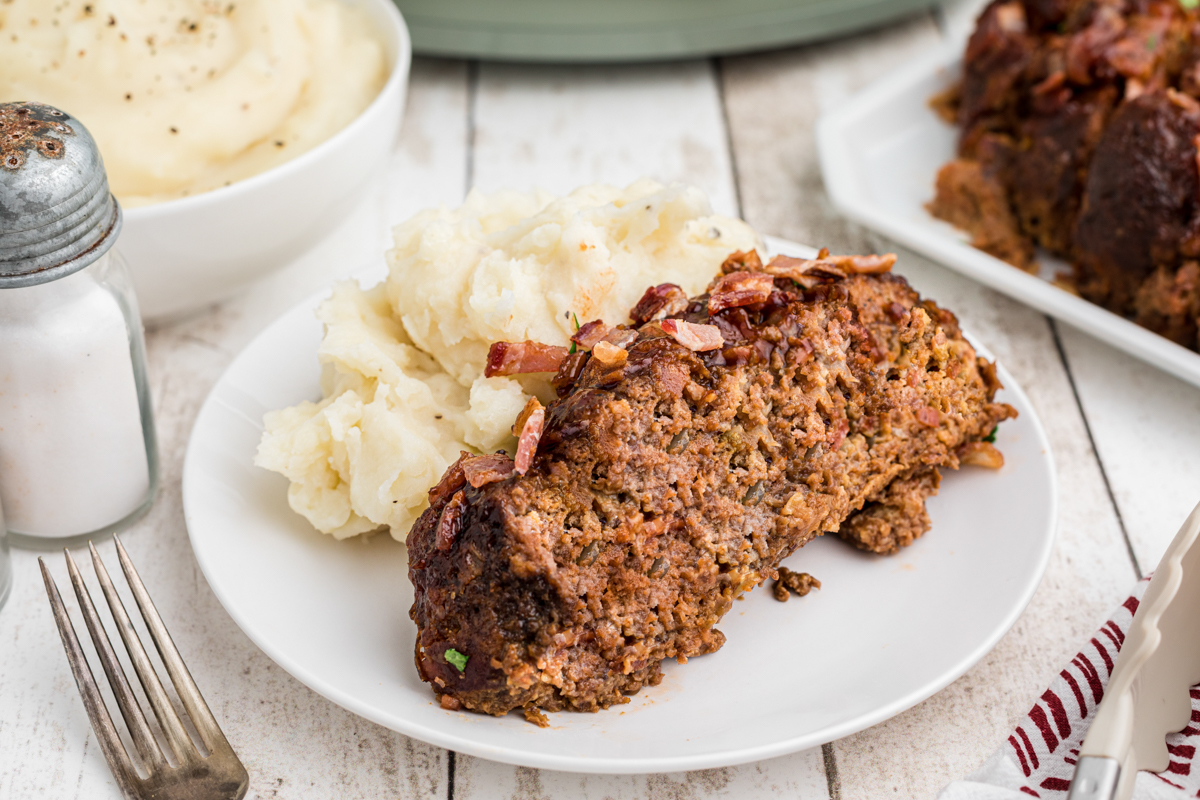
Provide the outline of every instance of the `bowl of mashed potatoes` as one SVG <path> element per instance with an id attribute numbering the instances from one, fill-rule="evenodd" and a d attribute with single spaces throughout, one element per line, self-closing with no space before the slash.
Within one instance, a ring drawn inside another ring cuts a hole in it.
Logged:
<path id="1" fill-rule="evenodd" d="M 267 272 L 289 262 L 338 224 L 355 205 L 350 200 L 388 158 L 401 120 L 412 50 L 405 23 L 391 0 L 71 0 L 53 4 L 40 0 L 5 0 L 0 11 L 0 101 L 34 100 L 61 107 L 82 121 L 99 144 L 111 188 L 126 213 L 119 246 L 128 261 L 143 314 L 148 320 L 181 316 L 233 294 Z"/>

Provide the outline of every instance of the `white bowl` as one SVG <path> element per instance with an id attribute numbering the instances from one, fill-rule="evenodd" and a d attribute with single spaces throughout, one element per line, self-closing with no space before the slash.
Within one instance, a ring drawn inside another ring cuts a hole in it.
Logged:
<path id="1" fill-rule="evenodd" d="M 411 61 L 411 41 L 404 20 L 392 0 L 342 0 L 367 12 L 384 46 L 390 69 L 389 79 L 373 102 L 349 125 L 308 152 L 257 175 L 205 193 L 124 211 L 124 227 L 117 246 L 128 261 L 143 318 L 152 321 L 181 316 L 230 296 L 267 273 L 289 262 L 336 226 L 354 206 L 348 200 L 386 162 L 400 126 Z"/>

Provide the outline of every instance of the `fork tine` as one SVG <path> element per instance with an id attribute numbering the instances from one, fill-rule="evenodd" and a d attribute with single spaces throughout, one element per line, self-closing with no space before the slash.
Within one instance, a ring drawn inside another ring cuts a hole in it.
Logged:
<path id="1" fill-rule="evenodd" d="M 85 583 L 69 551 L 63 548 L 71 580 L 93 643 L 134 743 L 145 762 L 153 771 L 165 767 L 167 763 L 156 742 L 129 684 L 123 669 L 114 652 L 110 641 L 99 618 Z"/>
<path id="2" fill-rule="evenodd" d="M 156 647 L 178 694 L 193 723 L 210 753 L 220 750 L 232 752 L 232 749 L 184 663 L 132 562 L 118 537 L 114 535 L 114 539 L 123 571 Z"/>
<path id="3" fill-rule="evenodd" d="M 199 755 L 173 707 L 157 674 L 152 665 L 127 612 L 93 543 L 88 543 L 95 572 L 135 670 L 161 728 L 165 734 L 176 762 L 195 759 Z"/>
<path id="4" fill-rule="evenodd" d="M 116 731 L 85 657 L 56 585 L 45 564 L 43 558 L 39 557 L 38 561 L 56 624 L 75 680 L 92 727 L 107 762 L 122 793 L 127 800 L 137 800 L 136 791 L 137 776 Z"/>

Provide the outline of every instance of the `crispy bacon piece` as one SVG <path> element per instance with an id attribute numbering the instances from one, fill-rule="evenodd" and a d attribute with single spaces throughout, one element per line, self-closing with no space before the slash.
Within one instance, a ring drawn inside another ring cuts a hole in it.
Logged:
<path id="1" fill-rule="evenodd" d="M 1194 97 L 1169 87 L 1164 91 L 1167 97 L 1173 105 L 1181 109 L 1190 117 L 1196 117 L 1200 112 L 1200 103 Z"/>
<path id="2" fill-rule="evenodd" d="M 610 330 L 608 334 L 604 337 L 603 341 L 619 348 L 626 349 L 638 338 L 638 332 L 629 328 L 622 327 L 618 327 Z"/>
<path id="3" fill-rule="evenodd" d="M 692 351 L 700 352 L 718 349 L 724 345 L 724 339 L 719 329 L 715 325 L 698 324 L 676 319 L 665 319 L 660 322 L 663 331 L 674 338 L 677 342 Z"/>
<path id="4" fill-rule="evenodd" d="M 466 480 L 463 468 L 464 461 L 472 458 L 472 454 L 461 450 L 459 459 L 449 467 L 438 484 L 431 488 L 428 493 L 430 505 L 436 505 L 462 488 Z"/>
<path id="5" fill-rule="evenodd" d="M 599 341 L 592 350 L 592 357 L 607 367 L 614 367 L 622 365 L 627 361 L 628 353 L 624 348 L 605 341 Z"/>
<path id="6" fill-rule="evenodd" d="M 1099 5 L 1086 28 L 1071 35 L 1067 42 L 1065 59 L 1067 76 L 1073 83 L 1084 85 L 1090 83 L 1093 70 L 1097 67 L 1103 53 L 1124 34 L 1128 26 L 1119 9 L 1106 5 Z"/>
<path id="7" fill-rule="evenodd" d="M 916 418 L 923 424 L 931 428 L 937 427 L 941 421 L 941 415 L 937 410 L 929 406 L 924 406 L 916 409 L 915 414 Z"/>
<path id="8" fill-rule="evenodd" d="M 762 262 L 756 250 L 749 251 L 737 251 L 730 255 L 723 263 L 721 268 L 722 274 L 728 274 L 740 271 L 758 272 L 762 271 Z"/>
<path id="9" fill-rule="evenodd" d="M 687 308 L 689 300 L 682 288 L 675 284 L 665 283 L 647 289 L 642 297 L 630 312 L 630 317 L 635 325 L 639 326 L 649 321 L 660 319 L 683 312 Z"/>
<path id="10" fill-rule="evenodd" d="M 748 272 L 740 271 L 726 274 L 718 279 L 710 295 L 708 306 L 709 314 L 714 314 L 729 308 L 745 306 L 766 302 L 774 288 L 774 277 L 762 272 Z"/>
<path id="11" fill-rule="evenodd" d="M 1033 87 L 1030 92 L 1036 97 L 1043 97 L 1055 94 L 1066 85 L 1066 75 L 1064 71 L 1060 69 L 1052 73 Z M 949 120 L 952 124 L 957 120 Z"/>
<path id="12" fill-rule="evenodd" d="M 465 504 L 465 496 L 461 488 L 453 496 L 443 510 L 438 522 L 436 533 L 436 549 L 440 551 L 446 551 L 450 550 L 461 529 L 461 518 Z"/>
<path id="13" fill-rule="evenodd" d="M 601 320 L 597 319 L 583 324 L 570 339 L 581 348 L 587 350 L 592 349 L 596 343 L 604 339 L 613 329 Z"/>
<path id="14" fill-rule="evenodd" d="M 880 274 L 890 271 L 898 258 L 893 252 L 880 255 L 830 255 L 827 248 L 823 248 L 815 259 L 800 259 L 782 255 L 774 257 L 762 270 L 772 276 L 789 278 L 809 290 L 820 283 L 844 279 L 849 274 Z"/>
<path id="15" fill-rule="evenodd" d="M 568 348 L 526 341 L 524 342 L 496 342 L 491 345 L 484 373 L 485 377 L 542 372 L 556 372 L 564 358 L 568 355 Z"/>
<path id="16" fill-rule="evenodd" d="M 897 256 L 893 252 L 880 255 L 827 255 L 823 260 L 833 264 L 847 273 L 852 274 L 880 274 L 890 271 L 896 262 Z"/>
<path id="17" fill-rule="evenodd" d="M 525 406 L 518 416 L 511 429 L 514 436 L 520 436 L 527 421 L 532 414 L 543 407 L 537 397 L 530 397 Z"/>
<path id="18" fill-rule="evenodd" d="M 503 480 L 508 477 L 514 472 L 515 466 L 513 459 L 503 452 L 491 455 L 473 456 L 461 461 L 462 469 L 466 482 L 475 488 Z"/>
<path id="19" fill-rule="evenodd" d="M 827 438 L 831 452 L 839 449 L 849 431 L 849 422 L 845 419 L 840 419 L 837 424 L 828 429 Z"/>
<path id="20" fill-rule="evenodd" d="M 808 290 L 820 284 L 845 279 L 846 273 L 836 265 L 821 258 L 815 259 L 801 259 L 780 255 L 774 257 L 763 269 L 768 275 L 790 279 Z M 827 254 L 827 250 L 821 252 Z"/>
<path id="21" fill-rule="evenodd" d="M 517 473 L 523 475 L 527 472 L 531 465 L 542 433 L 545 417 L 545 410 L 535 397 L 530 399 L 522 413 L 518 418 L 519 433 L 517 450 L 514 468 Z"/>

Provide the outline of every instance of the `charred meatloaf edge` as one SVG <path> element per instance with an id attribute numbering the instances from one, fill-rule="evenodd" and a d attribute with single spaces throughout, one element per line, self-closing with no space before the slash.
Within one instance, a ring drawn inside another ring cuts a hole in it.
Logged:
<path id="1" fill-rule="evenodd" d="M 1015 409 L 992 401 L 1000 385 L 993 367 L 963 338 L 954 315 L 919 297 L 903 278 L 889 274 L 844 276 L 832 268 L 813 271 L 820 279 L 774 277 L 757 301 L 709 314 L 709 293 L 677 305 L 671 318 L 719 328 L 721 348 L 697 353 L 663 332 L 663 321 L 651 320 L 629 333 L 624 360 L 580 355 L 559 370 L 575 373 L 545 411 L 544 429 L 526 474 L 486 467 L 487 478 L 467 482 L 460 459 L 430 493 L 431 504 L 406 538 L 415 598 L 410 614 L 418 626 L 415 665 L 446 706 L 500 715 L 520 707 L 537 722 L 541 710 L 593 711 L 627 701 L 625 695 L 661 681 L 660 661 L 711 653 L 725 640 L 714 627 L 739 595 L 776 574 L 779 561 L 822 532 L 836 532 L 866 549 L 892 553 L 928 528 L 923 499 L 936 490 L 939 467 L 956 468 Z M 751 264 L 727 262 L 726 270 L 763 268 Z"/>

